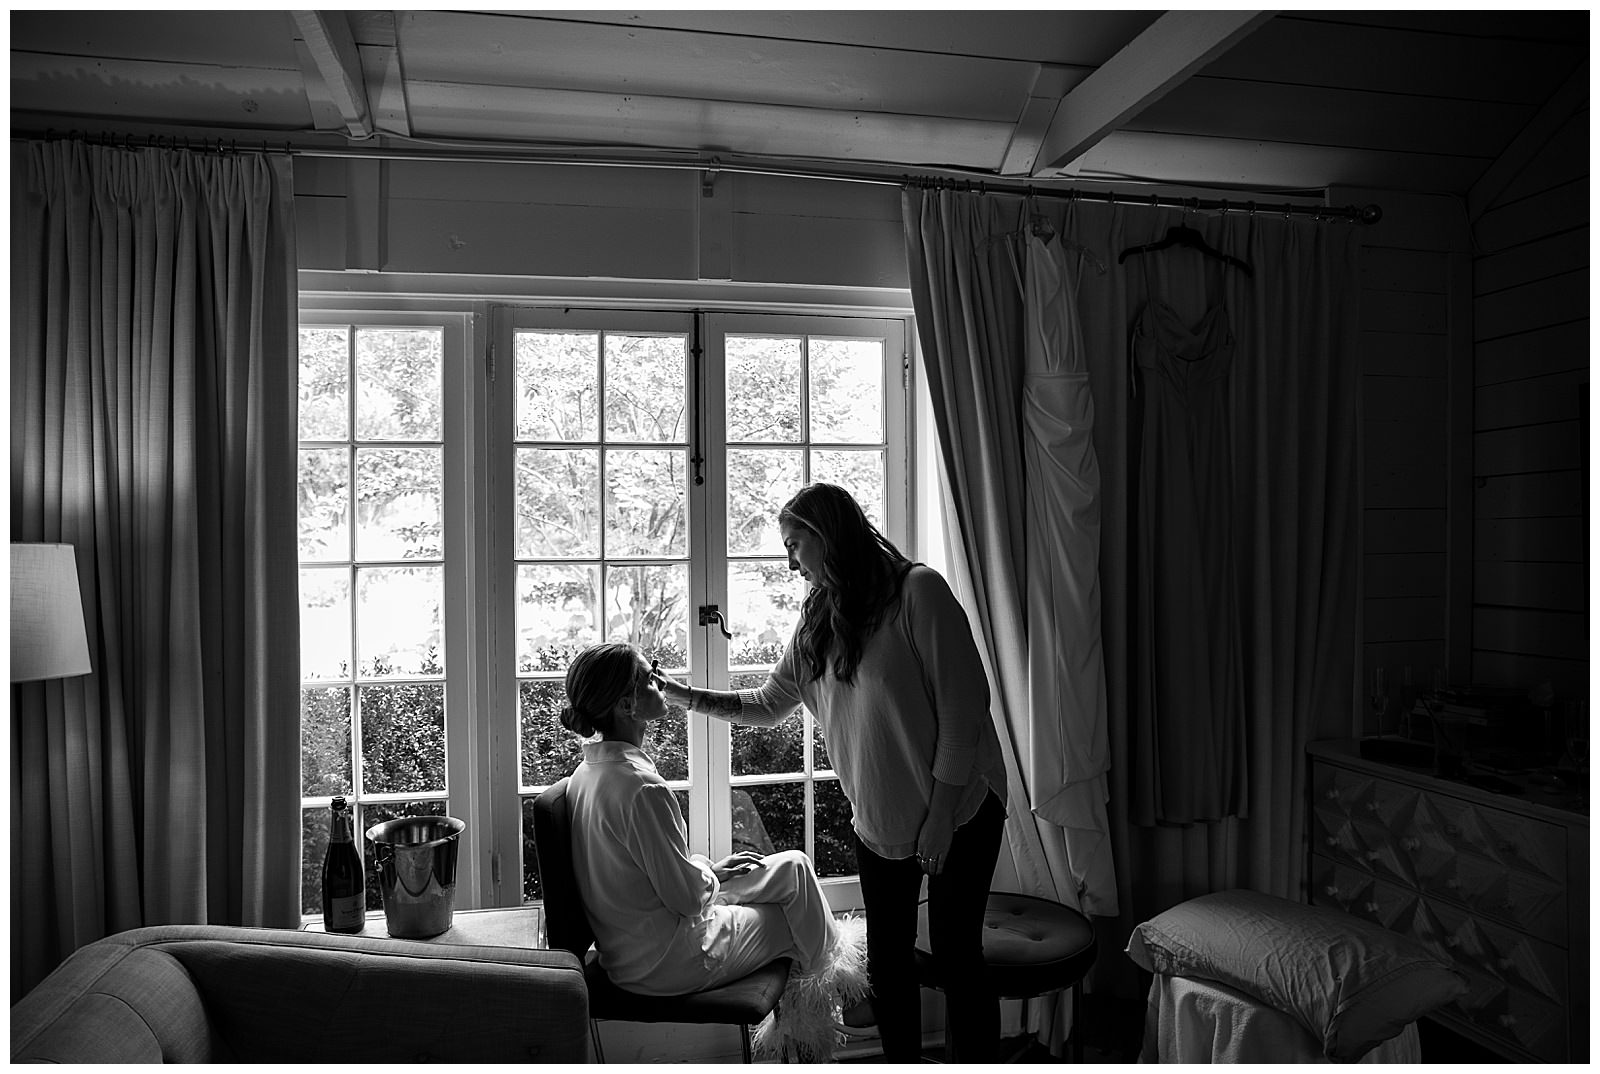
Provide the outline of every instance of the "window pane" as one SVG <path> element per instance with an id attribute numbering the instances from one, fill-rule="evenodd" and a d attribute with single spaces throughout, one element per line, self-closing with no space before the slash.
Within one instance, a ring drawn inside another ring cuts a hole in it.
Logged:
<path id="1" fill-rule="evenodd" d="M 549 785 L 572 773 L 582 759 L 582 740 L 560 724 L 559 713 L 567 703 L 564 682 L 557 680 L 520 681 L 519 690 L 521 783 L 524 787 Z"/>
<path id="2" fill-rule="evenodd" d="M 687 722 L 680 708 L 669 708 L 668 714 L 661 719 L 649 725 L 641 748 L 652 758 L 661 777 L 670 781 L 688 780 L 689 776 L 688 763 Z"/>
<path id="3" fill-rule="evenodd" d="M 521 804 L 522 885 L 522 898 L 524 903 L 535 902 L 543 899 L 543 886 L 538 865 L 537 846 L 534 836 L 534 804 L 536 796 L 522 796 Z"/>
<path id="4" fill-rule="evenodd" d="M 685 556 L 688 552 L 686 494 L 686 453 L 682 450 L 631 450 L 615 449 L 606 451 L 605 547 L 607 557 Z"/>
<path id="5" fill-rule="evenodd" d="M 815 848 L 813 859 L 819 877 L 854 875 L 857 871 L 851 820 L 853 812 L 837 780 L 818 780 L 813 783 Z"/>
<path id="6" fill-rule="evenodd" d="M 428 682 L 359 687 L 362 769 L 365 793 L 377 794 L 443 792 L 445 788 L 444 691 L 442 683 Z"/>
<path id="7" fill-rule="evenodd" d="M 796 573 L 789 570 L 786 561 L 731 561 L 728 566 L 728 627 L 734 638 L 729 644 L 729 663 L 735 666 L 754 665 L 770 666 L 777 661 L 793 633 L 807 590 L 806 582 Z"/>
<path id="8" fill-rule="evenodd" d="M 364 560 L 436 559 L 442 555 L 442 450 L 437 448 L 397 449 L 357 449 L 357 555 Z"/>
<path id="9" fill-rule="evenodd" d="M 441 674 L 443 670 L 442 621 L 442 568 L 436 566 L 361 568 L 357 570 L 357 628 L 360 676 L 373 678 Z"/>
<path id="10" fill-rule="evenodd" d="M 791 849 L 804 849 L 804 816 L 805 784 L 800 782 L 734 787 L 729 794 L 733 816 L 733 847 L 735 851 L 752 850 L 762 853 Z"/>
<path id="11" fill-rule="evenodd" d="M 302 327 L 299 332 L 298 408 L 299 436 L 300 440 L 345 440 L 348 435 L 348 390 L 349 358 L 347 329 Z"/>
<path id="12" fill-rule="evenodd" d="M 351 635 L 349 577 L 347 567 L 301 569 L 299 578 L 300 610 L 301 680 L 347 679 L 351 677 Z"/>
<path id="13" fill-rule="evenodd" d="M 683 666 L 687 660 L 688 614 L 688 569 L 686 563 L 658 566 L 615 567 L 608 568 L 606 583 L 606 640 L 629 642 L 648 654 L 653 654 L 669 667 Z"/>
<path id="14" fill-rule="evenodd" d="M 784 552 L 777 519 L 780 509 L 803 485 L 802 452 L 796 449 L 772 450 L 729 449 L 727 455 L 728 554 L 733 555 L 780 555 Z"/>
<path id="15" fill-rule="evenodd" d="M 798 443 L 801 439 L 801 395 L 802 341 L 796 337 L 730 336 L 725 338 L 727 438 L 729 442 Z"/>
<path id="16" fill-rule="evenodd" d="M 336 561 L 350 559 L 349 500 L 349 456 L 346 448 L 303 449 L 299 452 L 298 505 L 299 558 L 303 561 Z"/>
<path id="17" fill-rule="evenodd" d="M 301 692 L 301 773 L 303 798 L 352 793 L 352 756 L 350 687 L 303 688 Z"/>
<path id="18" fill-rule="evenodd" d="M 883 439 L 883 343 L 878 340 L 829 339 L 812 337 L 810 344 L 809 378 L 810 382 L 810 439 L 814 442 L 843 443 L 881 443 Z"/>
<path id="19" fill-rule="evenodd" d="M 516 439 L 579 442 L 598 440 L 599 378 L 599 333 L 517 332 L 515 339 L 517 388 L 516 407 Z"/>
<path id="20" fill-rule="evenodd" d="M 442 396 L 441 383 L 443 331 L 433 328 L 360 328 L 356 336 L 356 437 L 360 440 L 442 440 Z"/>
<path id="21" fill-rule="evenodd" d="M 605 355 L 605 437 L 612 442 L 686 442 L 687 354 L 685 336 L 607 335 Z"/>
<path id="22" fill-rule="evenodd" d="M 519 565 L 517 569 L 516 662 L 518 674 L 537 671 L 564 672 L 572 658 L 585 647 L 599 641 L 599 571 L 596 565 Z"/>
<path id="23" fill-rule="evenodd" d="M 734 775 L 775 775 L 803 772 L 803 720 L 792 717 L 771 728 L 759 728 L 734 725 L 731 729 L 732 770 Z"/>
<path id="24" fill-rule="evenodd" d="M 869 518 L 881 531 L 884 527 L 885 484 L 883 454 L 879 451 L 814 450 L 811 454 L 811 480 L 832 483 L 844 488 L 852 494 Z"/>
<path id="25" fill-rule="evenodd" d="M 599 454 L 597 449 L 523 449 L 516 451 L 516 556 L 526 558 L 561 557 L 597 557 L 600 553 L 599 527 L 600 507 Z"/>
<path id="26" fill-rule="evenodd" d="M 321 870 L 329 838 L 330 806 L 302 808 L 302 853 L 301 914 L 321 915 Z"/>

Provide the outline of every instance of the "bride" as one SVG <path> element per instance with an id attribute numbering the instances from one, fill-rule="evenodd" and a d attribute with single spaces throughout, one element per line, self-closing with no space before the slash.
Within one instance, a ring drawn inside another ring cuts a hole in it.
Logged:
<path id="1" fill-rule="evenodd" d="M 574 868 L 581 897 L 594 931 L 600 964 L 615 985 L 645 995 L 682 995 L 729 983 L 782 956 L 796 963 L 776 1012 L 756 1031 L 756 1044 L 766 1053 L 786 1053 L 805 1061 L 828 1061 L 834 1052 L 839 1011 L 861 1001 L 866 991 L 864 922 L 833 919 L 808 856 L 798 849 L 763 855 L 745 851 L 714 862 L 688 852 L 685 825 L 674 795 L 641 746 L 647 727 L 667 714 L 667 706 L 643 655 L 631 644 L 609 643 L 588 647 L 571 662 L 565 679 L 569 705 L 560 712 L 564 727 L 585 739 L 583 759 L 569 781 Z"/>

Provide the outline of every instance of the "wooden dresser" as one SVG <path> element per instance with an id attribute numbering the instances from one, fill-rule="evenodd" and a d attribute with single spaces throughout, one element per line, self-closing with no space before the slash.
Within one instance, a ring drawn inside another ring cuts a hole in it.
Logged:
<path id="1" fill-rule="evenodd" d="M 1532 787 L 1523 795 L 1499 794 L 1406 767 L 1363 760 L 1354 741 L 1312 743 L 1310 747 L 1309 893 L 1312 904 L 1340 909 L 1414 938 L 1456 965 L 1469 982 L 1468 993 L 1433 1016 L 1455 1031 L 1514 1061 L 1588 1062 L 1589 855 L 1587 809 L 1571 797 Z"/>

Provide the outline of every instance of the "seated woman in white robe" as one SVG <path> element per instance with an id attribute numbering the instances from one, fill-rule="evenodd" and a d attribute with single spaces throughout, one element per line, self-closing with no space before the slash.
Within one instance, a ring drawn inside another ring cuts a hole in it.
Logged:
<path id="1" fill-rule="evenodd" d="M 798 849 L 765 855 L 742 851 L 714 863 L 688 851 L 685 826 L 675 797 L 641 746 L 648 725 L 666 715 L 667 707 L 644 656 L 630 644 L 610 643 L 589 647 L 574 659 L 565 678 L 569 704 L 560 714 L 564 727 L 586 739 L 598 732 L 601 740 L 583 744 L 584 759 L 569 782 L 574 867 L 579 891 L 596 938 L 600 964 L 615 985 L 645 995 L 682 995 L 731 982 L 783 956 L 795 961 L 776 1023 L 760 1026 L 756 1042 L 772 1052 L 787 1039 L 808 1058 L 826 1060 L 832 1052 L 834 1014 L 860 1000 L 865 990 L 864 931 L 857 921 L 842 929 L 833 919 L 808 856 Z"/>

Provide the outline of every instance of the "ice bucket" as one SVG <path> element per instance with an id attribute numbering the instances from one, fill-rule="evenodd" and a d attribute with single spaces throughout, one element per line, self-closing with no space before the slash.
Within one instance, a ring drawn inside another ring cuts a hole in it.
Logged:
<path id="1" fill-rule="evenodd" d="M 426 938 L 440 934 L 451 927 L 459 836 L 466 826 L 463 820 L 445 816 L 411 816 L 381 822 L 368 828 L 365 834 L 374 846 L 373 857 L 389 935 L 399 938 Z"/>

